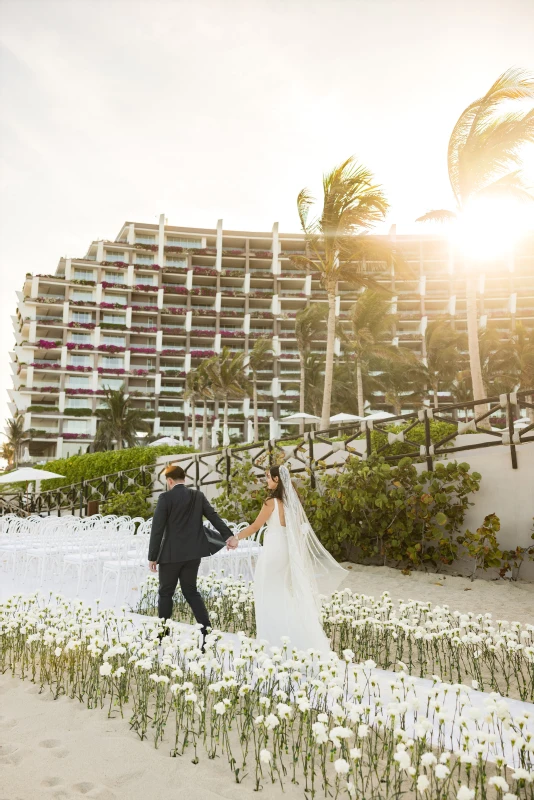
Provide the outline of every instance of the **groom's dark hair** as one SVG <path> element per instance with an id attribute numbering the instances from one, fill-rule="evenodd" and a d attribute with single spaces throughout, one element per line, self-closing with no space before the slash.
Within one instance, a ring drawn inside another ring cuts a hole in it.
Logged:
<path id="1" fill-rule="evenodd" d="M 186 475 L 182 467 L 178 465 L 169 465 L 165 470 L 165 479 L 170 478 L 171 480 L 178 481 L 185 480 Z"/>

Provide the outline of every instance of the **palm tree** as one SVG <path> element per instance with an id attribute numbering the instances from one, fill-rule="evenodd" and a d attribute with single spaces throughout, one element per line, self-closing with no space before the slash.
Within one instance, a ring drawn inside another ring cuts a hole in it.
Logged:
<path id="1" fill-rule="evenodd" d="M 198 368 L 190 370 L 186 377 L 184 395 L 184 399 L 190 403 L 191 411 L 191 436 L 193 447 L 196 447 L 196 403 L 202 396 L 204 380 L 201 370 Z"/>
<path id="2" fill-rule="evenodd" d="M 325 364 L 323 355 L 313 352 L 308 354 L 305 364 L 305 384 L 307 388 L 306 397 L 306 406 L 304 410 L 316 416 L 320 414 L 324 389 L 324 380 Z"/>
<path id="3" fill-rule="evenodd" d="M 207 373 L 211 382 L 213 396 L 224 403 L 224 411 L 223 428 L 225 443 L 229 440 L 228 433 L 228 412 L 229 400 L 243 398 L 249 394 L 250 386 L 245 374 L 244 353 L 234 353 L 224 346 L 221 353 L 206 362 Z"/>
<path id="4" fill-rule="evenodd" d="M 295 319 L 295 333 L 300 362 L 299 412 L 304 414 L 306 406 L 306 377 L 307 365 L 311 351 L 312 346 L 321 333 L 325 332 L 325 325 L 328 313 L 327 308 L 323 305 L 316 303 L 312 303 L 297 313 Z M 305 419 L 300 420 L 300 433 L 304 434 Z"/>
<path id="5" fill-rule="evenodd" d="M 428 381 L 433 393 L 433 405 L 436 410 L 439 406 L 438 392 L 440 387 L 451 388 L 458 371 L 458 364 L 460 356 L 460 350 L 466 346 L 465 335 L 454 330 L 449 319 L 436 319 L 429 323 L 425 332 L 426 358 L 426 370 Z"/>
<path id="6" fill-rule="evenodd" d="M 307 251 L 311 256 L 292 256 L 293 266 L 319 273 L 322 286 L 326 291 L 328 300 L 327 340 L 321 426 L 325 430 L 329 425 L 333 377 L 336 324 L 335 307 L 339 281 L 346 281 L 355 287 L 370 286 L 377 288 L 377 284 L 371 276 L 364 271 L 364 259 L 370 257 L 383 261 L 393 258 L 391 248 L 364 234 L 385 217 L 388 207 L 386 197 L 370 171 L 351 157 L 323 177 L 323 206 L 320 216 L 308 223 L 308 214 L 315 201 L 306 188 L 298 194 L 297 205 L 300 222 L 306 237 Z"/>
<path id="7" fill-rule="evenodd" d="M 248 365 L 252 374 L 253 419 L 254 431 L 254 441 L 259 442 L 258 402 L 257 383 L 259 369 L 264 367 L 267 356 L 272 354 L 272 341 L 267 338 L 258 338 L 255 342 L 253 347 L 249 354 Z"/>
<path id="8" fill-rule="evenodd" d="M 7 461 L 8 467 L 14 466 L 15 460 L 15 451 L 12 445 L 8 442 L 4 442 L 0 447 L 0 457 Z"/>
<path id="9" fill-rule="evenodd" d="M 391 329 L 396 317 L 391 311 L 390 301 L 380 293 L 370 288 L 361 293 L 351 310 L 351 322 L 352 330 L 347 342 L 348 348 L 354 356 L 356 374 L 357 410 L 358 415 L 364 416 L 364 401 L 363 372 L 368 370 L 369 361 L 379 358 L 391 361 L 403 359 L 405 351 L 387 342 L 386 338 L 391 335 Z"/>
<path id="10" fill-rule="evenodd" d="M 99 421 L 95 441 L 95 450 L 112 449 L 115 441 L 117 445 L 117 449 L 121 450 L 125 447 L 132 447 L 138 444 L 137 432 L 142 431 L 150 431 L 150 424 L 143 419 L 143 410 L 132 408 L 129 398 L 122 388 L 118 390 L 106 390 L 105 402 L 107 406 L 96 411 Z"/>
<path id="11" fill-rule="evenodd" d="M 199 387 L 200 395 L 203 405 L 202 443 L 202 451 L 208 451 L 208 401 L 214 399 L 209 371 L 209 365 L 214 357 L 213 355 L 209 360 L 203 361 L 201 365 L 198 369 L 199 375 Z"/>
<path id="12" fill-rule="evenodd" d="M 478 338 L 482 377 L 484 384 L 491 395 L 505 393 L 511 391 L 515 388 L 517 379 L 515 373 L 513 347 L 510 339 L 503 340 L 499 331 L 491 327 L 487 327 L 480 332 Z"/>
<path id="13" fill-rule="evenodd" d="M 395 415 L 400 415 L 402 411 L 402 406 L 406 401 L 407 395 L 411 404 L 419 405 L 422 399 L 424 383 L 426 379 L 424 367 L 414 354 L 409 361 L 400 359 L 382 362 L 380 375 L 376 376 L 376 381 L 385 395 L 385 402 L 393 407 Z"/>
<path id="14" fill-rule="evenodd" d="M 20 458 L 20 450 L 22 442 L 25 438 L 24 433 L 24 415 L 19 412 L 12 418 L 6 421 L 7 428 L 6 433 L 8 446 L 12 448 L 13 454 L 13 460 L 15 467 L 17 466 Z"/>
<path id="15" fill-rule="evenodd" d="M 448 167 L 449 177 L 456 204 L 456 212 L 444 210 L 432 211 L 420 217 L 418 221 L 447 221 L 464 217 L 475 201 L 496 197 L 507 197 L 522 201 L 534 199 L 527 191 L 521 179 L 521 152 L 525 143 L 534 141 L 534 110 L 527 111 L 520 109 L 512 113 L 510 109 L 510 102 L 534 98 L 534 77 L 520 70 L 510 69 L 502 74 L 483 97 L 470 104 L 461 114 L 451 134 L 448 149 Z M 469 357 L 474 400 L 480 400 L 486 396 L 481 365 L 478 333 L 477 278 L 472 263 L 466 269 L 466 299 Z"/>
<path id="16" fill-rule="evenodd" d="M 517 387 L 521 390 L 528 390 L 534 388 L 534 331 L 530 329 L 525 328 L 521 323 L 517 323 L 511 342 L 513 358 L 513 368 L 516 375 L 517 383 Z M 534 423 L 534 409 L 529 409 L 529 418 Z M 534 402 L 531 394 L 525 399 L 530 403 Z"/>

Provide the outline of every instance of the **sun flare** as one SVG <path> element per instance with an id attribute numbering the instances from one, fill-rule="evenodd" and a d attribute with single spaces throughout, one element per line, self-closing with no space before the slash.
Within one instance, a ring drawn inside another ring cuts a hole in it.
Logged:
<path id="1" fill-rule="evenodd" d="M 491 198 L 478 198 L 468 205 L 451 229 L 451 238 L 469 261 L 486 261 L 502 257 L 513 250 L 515 244 L 530 230 L 534 230 L 534 204 L 524 203 L 507 198 Z"/>

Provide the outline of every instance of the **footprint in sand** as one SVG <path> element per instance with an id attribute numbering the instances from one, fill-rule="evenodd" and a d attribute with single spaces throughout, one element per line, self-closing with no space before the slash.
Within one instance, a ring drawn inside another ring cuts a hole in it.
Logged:
<path id="1" fill-rule="evenodd" d="M 62 747 L 62 743 L 60 740 L 52 739 L 47 739 L 39 743 L 39 746 L 48 749 L 50 749 L 53 755 L 58 758 L 65 758 L 69 753 L 68 749 Z"/>
<path id="2" fill-rule="evenodd" d="M 11 764 L 17 766 L 23 759 L 26 754 L 24 750 L 22 750 L 18 744 L 6 744 L 0 746 L 0 765 L 6 765 Z"/>
<path id="3" fill-rule="evenodd" d="M 51 778 L 46 778 L 41 781 L 41 786 L 52 788 L 61 785 L 63 781 L 60 777 L 49 777 Z"/>
<path id="4" fill-rule="evenodd" d="M 85 781 L 74 784 L 71 789 L 78 793 L 94 800 L 114 800 L 115 794 L 105 787 L 88 781 Z"/>
<path id="5" fill-rule="evenodd" d="M 0 716 L 0 728 L 3 729 L 10 729 L 16 726 L 17 724 L 17 720 L 8 717 Z"/>

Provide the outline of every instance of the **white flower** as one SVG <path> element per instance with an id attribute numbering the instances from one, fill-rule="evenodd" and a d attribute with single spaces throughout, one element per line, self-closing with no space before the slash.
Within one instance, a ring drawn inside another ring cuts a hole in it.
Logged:
<path id="1" fill-rule="evenodd" d="M 214 710 L 217 714 L 221 716 L 225 713 L 226 709 L 226 705 L 222 702 L 219 702 L 213 706 Z"/>
<path id="2" fill-rule="evenodd" d="M 514 793 L 508 793 L 508 792 L 504 794 L 502 800 L 518 800 L 518 796 Z"/>
<path id="3" fill-rule="evenodd" d="M 278 726 L 279 724 L 279 720 L 276 715 L 272 714 L 270 714 L 266 717 L 265 722 L 265 726 L 266 726 L 268 730 L 272 730 Z"/>
<path id="4" fill-rule="evenodd" d="M 101 665 L 99 672 L 100 672 L 100 675 L 105 677 L 111 675 L 112 671 L 112 666 L 109 662 L 105 662 L 105 663 Z"/>
<path id="5" fill-rule="evenodd" d="M 457 793 L 457 800 L 474 800 L 475 796 L 475 790 L 468 787 L 464 785 L 461 785 Z"/>
<path id="6" fill-rule="evenodd" d="M 421 762 L 423 766 L 428 767 L 435 765 L 438 762 L 434 754 L 430 752 L 425 752 L 421 758 Z"/>
<path id="7" fill-rule="evenodd" d="M 435 775 L 438 780 L 443 780 L 450 774 L 450 770 L 446 765 L 442 764 L 437 764 L 434 771 Z"/>
<path id="8" fill-rule="evenodd" d="M 340 775 L 344 775 L 349 772 L 350 766 L 346 760 L 342 758 L 335 760 L 334 765 L 336 772 Z"/>
<path id="9" fill-rule="evenodd" d="M 360 748 L 350 748 L 349 753 L 350 757 L 354 760 L 359 760 L 361 757 L 362 753 Z"/>
<path id="10" fill-rule="evenodd" d="M 261 762 L 265 764 L 270 764 L 272 760 L 272 756 L 271 752 L 266 749 L 262 749 L 260 752 L 259 757 Z"/>
<path id="11" fill-rule="evenodd" d="M 411 765 L 410 755 L 404 749 L 400 749 L 400 745 L 396 752 L 394 755 L 394 759 L 398 764 L 400 769 L 404 770 L 408 770 Z"/>
<path id="12" fill-rule="evenodd" d="M 56 657 L 60 657 L 62 653 L 62 648 L 58 647 L 57 647 L 54 652 L 54 653 Z"/>
<path id="13" fill-rule="evenodd" d="M 506 781 L 502 776 L 494 776 L 489 778 L 489 785 L 493 786 L 505 792 L 509 789 L 508 783 Z"/>
<path id="14" fill-rule="evenodd" d="M 430 786 L 430 782 L 426 775 L 422 774 L 417 777 L 417 789 L 419 792 L 423 792 L 427 790 Z"/>

